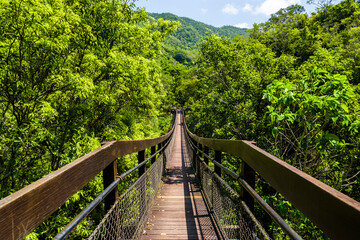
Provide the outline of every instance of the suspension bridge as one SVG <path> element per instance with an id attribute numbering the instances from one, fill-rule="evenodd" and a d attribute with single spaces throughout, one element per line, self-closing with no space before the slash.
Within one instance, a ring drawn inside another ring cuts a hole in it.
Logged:
<path id="1" fill-rule="evenodd" d="M 117 141 L 107 142 L 97 149 L 0 201 L 0 239 L 22 239 L 48 218 L 72 196 L 102 172 L 104 191 L 98 196 L 53 239 L 64 239 L 103 201 L 106 214 L 88 239 L 271 239 L 253 213 L 255 204 L 275 222 L 290 239 L 302 239 L 275 210 L 271 208 L 255 190 L 256 177 L 260 177 L 280 193 L 328 236 L 332 239 L 360 239 L 360 203 L 306 174 L 259 148 L 253 142 L 204 138 L 195 135 L 187 128 L 184 110 L 178 109 L 174 112 L 172 127 L 167 134 L 158 138 L 129 141 Z M 137 153 L 138 165 L 123 173 L 117 173 L 117 159 L 133 153 Z M 222 161 L 225 157 L 233 157 L 239 160 L 239 174 L 226 167 Z M 136 180 L 125 192 L 118 193 L 118 185 L 127 180 L 129 175 L 138 175 Z"/>

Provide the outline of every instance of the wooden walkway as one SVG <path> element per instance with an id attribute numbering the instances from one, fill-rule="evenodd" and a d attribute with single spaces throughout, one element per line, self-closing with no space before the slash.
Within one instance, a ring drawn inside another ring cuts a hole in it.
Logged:
<path id="1" fill-rule="evenodd" d="M 177 129 L 175 135 L 175 141 L 173 146 L 172 155 L 168 158 L 167 167 L 167 173 L 165 182 L 159 192 L 150 211 L 149 217 L 143 235 L 139 238 L 143 240 L 168 239 L 218 239 L 215 232 L 207 210 L 201 194 L 191 166 L 185 143 L 183 128 L 181 123 L 182 119 L 178 116 Z"/>

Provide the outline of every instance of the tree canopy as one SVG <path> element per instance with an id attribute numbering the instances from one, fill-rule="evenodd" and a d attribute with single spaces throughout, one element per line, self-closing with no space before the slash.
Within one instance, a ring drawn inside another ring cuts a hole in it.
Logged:
<path id="1" fill-rule="evenodd" d="M 170 123 L 169 114 L 163 114 L 167 107 L 162 105 L 166 92 L 162 83 L 160 63 L 156 60 L 161 53 L 161 43 L 167 35 L 175 31 L 178 25 L 167 20 L 150 21 L 144 9 L 137 9 L 133 1 L 114 1 L 102 0 L 98 1 L 36 0 L 0 0 L 0 94 L 0 159 L 0 197 L 2 198 L 66 164 L 95 148 L 99 147 L 101 142 L 119 139 L 133 139 L 156 136 L 166 131 Z M 91 194 L 100 191 L 96 180 L 82 192 L 86 199 L 74 196 L 66 205 L 67 210 L 58 210 L 65 212 L 43 224 L 32 236 L 42 238 L 53 236 L 61 226 L 69 221 L 92 198 Z M 80 226 L 84 231 L 79 236 L 90 231 L 89 222 L 85 222 Z"/>
<path id="2" fill-rule="evenodd" d="M 335 6 L 328 2 L 309 17 L 302 6 L 296 5 L 283 9 L 272 15 L 267 22 L 254 25 L 248 37 L 236 37 L 232 39 L 215 35 L 208 36 L 200 47 L 196 67 L 196 73 L 191 81 L 183 86 L 189 94 L 183 95 L 189 118 L 188 122 L 192 131 L 201 136 L 231 139 L 242 139 L 255 141 L 257 145 L 296 167 L 355 199 L 360 201 L 360 167 L 358 159 L 359 151 L 359 65 L 359 26 L 360 4 L 352 0 L 345 0 Z M 326 238 L 316 227 L 279 194 L 259 179 L 257 190 L 268 197 L 264 198 L 305 238 L 313 239 Z M 281 238 L 285 237 L 278 228 L 264 220 L 264 224 L 274 238 Z M 235 171 L 239 171 L 238 160 L 229 158 L 227 165 Z"/>

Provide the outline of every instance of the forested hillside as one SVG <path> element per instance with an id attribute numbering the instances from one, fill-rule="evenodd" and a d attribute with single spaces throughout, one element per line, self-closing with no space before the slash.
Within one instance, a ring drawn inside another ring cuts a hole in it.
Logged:
<path id="1" fill-rule="evenodd" d="M 184 17 L 180 17 L 170 13 L 163 13 L 159 14 L 155 13 L 150 13 L 149 16 L 157 20 L 161 18 L 165 20 L 175 21 L 181 24 L 177 31 L 171 35 L 167 36 L 164 42 L 164 49 L 167 53 L 167 54 L 177 61 L 183 64 L 188 65 L 193 65 L 197 56 L 199 47 L 204 39 L 211 34 L 215 34 L 229 38 L 241 35 L 245 35 L 248 33 L 248 29 L 243 29 L 232 26 L 224 26 L 219 28 L 209 25 Z"/>
<path id="2" fill-rule="evenodd" d="M 49 0 L 0 0 L 0 199 L 5 197 L 96 148 L 104 141 L 156 137 L 167 131 L 170 126 L 170 109 L 175 106 L 187 108 L 189 128 L 199 136 L 219 138 L 253 140 L 262 148 L 290 164 L 359 201 L 360 197 L 360 122 L 359 107 L 360 91 L 360 1 L 345 0 L 334 6 L 322 5 L 314 15 L 306 14 L 303 7 L 294 5 L 273 14 L 267 22 L 258 24 L 249 30 L 228 26 L 217 28 L 186 18 L 181 18 L 171 14 L 149 14 L 135 6 L 136 1 L 87 0 L 83 1 Z M 102 189 L 101 176 L 99 176 L 76 194 L 53 216 L 32 233 L 26 239 L 50 239 L 80 212 Z M 304 239 L 326 239 L 323 233 L 278 193 L 259 178 L 256 189 Z M 76 229 L 70 239 L 87 238 L 103 214 L 100 207 Z M 285 237 L 281 230 L 256 209 L 256 214 L 272 237 L 279 240 Z M 118 172 L 123 172 L 137 163 L 131 157 L 119 159 Z M 239 171 L 238 160 L 225 158 L 224 163 L 235 172 Z M 119 191 L 126 187 L 121 185 Z"/>
<path id="3" fill-rule="evenodd" d="M 163 13 L 159 14 L 155 13 L 151 13 L 148 15 L 156 19 L 161 18 L 165 20 L 176 21 L 181 23 L 181 25 L 176 32 L 168 37 L 165 41 L 166 44 L 176 47 L 183 48 L 190 50 L 197 50 L 200 45 L 206 36 L 213 34 L 217 34 L 225 37 L 232 38 L 239 35 L 247 35 L 247 29 L 238 28 L 233 26 L 224 26 L 219 28 L 199 22 L 189 18 L 184 17 L 180 17 L 170 13 Z"/>

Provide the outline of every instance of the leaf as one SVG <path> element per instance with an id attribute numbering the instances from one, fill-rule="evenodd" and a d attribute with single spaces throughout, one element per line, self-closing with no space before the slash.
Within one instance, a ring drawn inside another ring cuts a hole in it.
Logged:
<path id="1" fill-rule="evenodd" d="M 272 134 L 274 138 L 275 137 L 277 132 L 278 132 L 279 128 L 278 130 L 278 127 L 274 127 L 272 130 Z"/>
<path id="2" fill-rule="evenodd" d="M 328 133 L 326 133 L 325 136 L 326 139 L 330 141 L 333 140 L 334 141 L 339 142 L 339 137 L 334 134 Z"/>
<path id="3" fill-rule="evenodd" d="M 285 119 L 285 115 L 281 114 L 283 115 L 278 115 L 277 120 L 277 121 L 281 121 Z"/>
<path id="4" fill-rule="evenodd" d="M 335 124 L 336 122 L 337 121 L 339 117 L 337 116 L 335 117 L 331 117 L 332 120 Z"/>
<path id="5" fill-rule="evenodd" d="M 340 105 L 342 109 L 346 112 L 349 112 L 349 110 L 346 104 L 343 103 Z"/>

